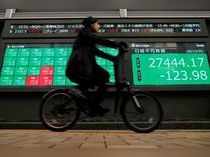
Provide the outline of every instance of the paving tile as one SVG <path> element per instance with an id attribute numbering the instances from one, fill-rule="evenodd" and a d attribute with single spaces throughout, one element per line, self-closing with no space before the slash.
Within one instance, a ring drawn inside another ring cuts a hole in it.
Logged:
<path id="1" fill-rule="evenodd" d="M 145 149 L 157 149 L 158 147 L 159 146 L 151 145 L 111 145 L 107 147 L 110 149 L 116 148 L 115 149 L 117 148 L 118 149 L 134 149 L 138 148 Z"/>
<path id="2" fill-rule="evenodd" d="M 95 149 L 100 148 L 101 148 L 105 149 L 106 147 L 104 143 L 86 143 L 82 145 L 80 149 L 84 149 L 93 148 L 97 148 Z"/>
<path id="3" fill-rule="evenodd" d="M 156 149 L 158 148 L 169 149 L 173 148 L 178 149 L 192 148 L 195 149 L 206 148 L 210 148 L 210 131 L 201 131 L 169 130 L 160 130 L 147 134 L 139 134 L 129 131 L 125 131 L 93 130 L 72 130 L 64 132 L 59 133 L 46 130 L 5 130 L 1 129 L 0 132 L 0 147 L 5 147 L 28 148 L 61 149 L 73 150 L 90 149 Z"/>

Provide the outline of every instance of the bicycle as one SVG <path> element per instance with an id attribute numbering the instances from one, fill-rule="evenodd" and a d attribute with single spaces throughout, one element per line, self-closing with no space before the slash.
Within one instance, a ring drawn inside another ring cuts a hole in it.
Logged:
<path id="1" fill-rule="evenodd" d="M 120 106 L 120 113 L 124 122 L 129 129 L 139 133 L 148 133 L 156 129 L 159 125 L 162 119 L 163 114 L 161 104 L 153 95 L 146 93 L 142 91 L 134 92 L 130 84 L 126 79 L 125 72 L 125 64 L 119 64 L 124 63 L 125 59 L 125 52 L 120 52 L 118 56 L 118 64 L 114 64 L 115 74 L 115 83 L 114 87 L 116 88 L 115 97 L 114 114 L 118 114 L 118 109 Z M 84 115 L 88 116 L 87 98 L 76 88 L 73 89 L 53 89 L 43 96 L 40 109 L 40 117 L 42 122 L 44 126 L 50 130 L 55 131 L 65 131 L 74 127 L 77 121 L 78 121 L 82 112 Z M 123 98 L 120 104 L 120 98 Z M 131 102 L 130 104 L 127 102 Z"/>

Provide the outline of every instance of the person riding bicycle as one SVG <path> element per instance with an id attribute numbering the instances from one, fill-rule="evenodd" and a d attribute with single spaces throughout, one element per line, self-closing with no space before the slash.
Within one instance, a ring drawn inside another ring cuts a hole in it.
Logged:
<path id="1" fill-rule="evenodd" d="M 106 83 L 109 82 L 109 78 L 110 76 L 108 72 L 96 63 L 96 56 L 104 58 L 116 63 L 118 57 L 109 55 L 99 50 L 96 45 L 102 45 L 108 47 L 123 49 L 128 47 L 125 42 L 119 42 L 108 40 L 96 35 L 97 32 L 99 32 L 100 26 L 98 19 L 90 16 L 90 17 L 85 18 L 82 22 L 83 27 L 81 28 L 75 41 L 73 45 L 73 49 L 72 54 L 69 58 L 67 65 L 66 72 L 66 76 L 73 82 L 77 83 L 79 86 L 79 88 L 82 92 L 88 99 L 88 105 L 90 109 L 89 116 L 95 116 L 99 115 L 102 116 L 110 110 L 101 106 L 100 107 L 100 103 L 103 99 L 104 93 L 106 90 Z M 91 98 L 91 93 L 87 90 L 96 86 L 98 87 L 94 95 L 93 94 Z"/>

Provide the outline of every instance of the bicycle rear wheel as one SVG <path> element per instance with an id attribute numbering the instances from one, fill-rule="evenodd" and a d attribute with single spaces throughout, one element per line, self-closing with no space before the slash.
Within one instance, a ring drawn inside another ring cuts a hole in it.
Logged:
<path id="1" fill-rule="evenodd" d="M 130 101 L 124 102 L 121 107 L 121 114 L 124 121 L 128 128 L 136 132 L 141 133 L 148 133 L 156 129 L 159 125 L 162 119 L 162 109 L 160 104 L 158 100 L 154 97 L 150 95 L 143 93 L 139 93 L 129 97 Z"/>
<path id="2" fill-rule="evenodd" d="M 77 105 L 77 102 L 74 96 L 70 94 L 62 92 L 56 92 L 52 94 L 49 93 L 50 96 L 47 96 L 46 98 L 41 105 L 40 112 L 40 114 L 41 120 L 45 127 L 53 131 L 64 131 L 68 129 L 72 128 L 78 119 L 80 115 L 80 111 Z"/>

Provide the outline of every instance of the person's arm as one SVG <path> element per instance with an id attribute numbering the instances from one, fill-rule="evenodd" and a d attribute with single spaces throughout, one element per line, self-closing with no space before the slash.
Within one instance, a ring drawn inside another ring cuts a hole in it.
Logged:
<path id="1" fill-rule="evenodd" d="M 102 51 L 98 49 L 95 49 L 95 54 L 100 57 L 107 59 L 113 62 L 116 62 L 117 57 L 115 56 L 110 55 L 105 53 Z"/>

